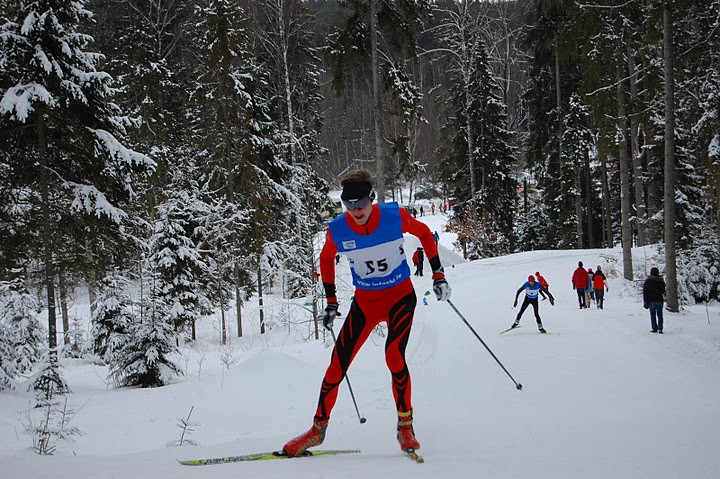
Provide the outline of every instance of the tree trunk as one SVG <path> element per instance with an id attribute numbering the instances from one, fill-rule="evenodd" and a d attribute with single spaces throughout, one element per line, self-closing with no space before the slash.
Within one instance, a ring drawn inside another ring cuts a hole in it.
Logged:
<path id="1" fill-rule="evenodd" d="M 382 150 L 381 115 L 382 107 L 381 102 L 378 58 L 377 49 L 377 4 L 378 0 L 369 0 L 370 8 L 370 21 L 371 55 L 372 85 L 373 93 L 373 113 L 375 144 L 376 173 L 375 178 L 376 184 L 377 202 L 382 204 L 385 200 L 384 160 Z"/>
<path id="2" fill-rule="evenodd" d="M 237 328 L 237 337 L 243 337 L 242 318 L 242 306 L 241 285 L 240 278 L 239 265 L 236 263 L 234 267 L 234 278 L 235 290 L 236 306 Z"/>
<path id="3" fill-rule="evenodd" d="M 97 294 L 96 281 L 97 283 L 96 271 L 93 266 L 94 264 L 92 252 L 89 238 L 85 238 L 85 244 L 86 256 L 88 264 L 90 267 L 86 274 L 85 279 L 87 287 L 91 318 L 95 316 Z"/>
<path id="4" fill-rule="evenodd" d="M 277 20 L 279 27 L 281 56 L 283 76 L 283 81 L 285 93 L 288 134 L 290 145 L 290 164 L 295 164 L 296 160 L 296 150 L 294 128 L 294 117 L 288 61 L 289 40 L 284 18 L 284 0 L 276 0 Z"/>
<path id="5" fill-rule="evenodd" d="M 581 180 L 583 169 L 579 162 L 574 157 L 575 169 L 575 188 L 577 192 L 575 196 L 576 231 L 577 248 L 582 250 L 583 244 L 582 214 L 582 198 L 581 191 L 582 193 Z"/>
<path id="6" fill-rule="evenodd" d="M 47 144 L 44 114 L 41 108 L 37 113 L 37 128 L 38 152 L 40 164 L 40 175 L 41 207 L 43 235 L 43 259 L 45 268 L 45 283 L 47 295 L 48 319 L 48 335 L 49 357 L 51 364 L 57 364 L 57 345 L 56 304 L 54 278 L 55 274 L 53 261 L 52 222 L 49 200 L 49 168 L 47 154 Z"/>
<path id="7" fill-rule="evenodd" d="M 556 34 L 554 45 L 555 73 L 556 101 L 556 106 L 558 118 L 557 117 L 558 141 L 558 164 L 560 165 L 562 161 L 563 144 L 562 140 L 563 134 L 563 122 L 564 120 L 562 112 L 562 102 L 561 85 L 560 70 L 559 47 L 559 39 Z"/>
<path id="8" fill-rule="evenodd" d="M 65 279 L 65 272 L 64 267 L 60 264 L 58 274 L 58 278 L 60 306 L 63 328 L 63 345 L 70 346 L 70 329 L 69 316 L 67 304 L 67 291 Z"/>
<path id="9" fill-rule="evenodd" d="M 585 185 L 587 216 L 588 248 L 595 248 L 594 231 L 594 212 L 592 206 L 592 188 L 590 170 L 590 157 L 588 149 L 584 150 L 584 163 Z"/>
<path id="10" fill-rule="evenodd" d="M 600 157 L 601 165 L 601 174 L 603 213 L 603 225 L 605 245 L 608 249 L 613 247 L 613 242 L 612 221 L 610 213 L 610 194 L 608 176 L 607 159 L 606 154 L 601 153 Z"/>
<path id="11" fill-rule="evenodd" d="M 630 133 L 633 174 L 635 209 L 637 229 L 637 243 L 642 246 L 647 244 L 647 235 L 646 212 L 644 194 L 642 154 L 640 151 L 638 139 L 639 129 L 637 109 L 638 101 L 638 91 L 637 78 L 634 54 L 632 47 L 628 46 L 627 52 L 631 99 Z"/>
<path id="12" fill-rule="evenodd" d="M 265 320 L 264 315 L 263 294 L 262 273 L 262 269 L 259 254 L 258 259 L 257 280 L 259 313 L 260 329 L 260 333 L 263 334 L 265 333 Z"/>
<path id="13" fill-rule="evenodd" d="M 632 249 L 632 232 L 630 222 L 630 211 L 631 207 L 629 193 L 629 163 L 627 143 L 627 116 L 624 81 L 621 80 L 622 76 L 622 72 L 618 70 L 618 88 L 617 92 L 618 114 L 618 128 L 620 132 L 619 158 L 620 164 L 620 182 L 621 220 L 621 230 L 623 261 L 623 277 L 627 280 L 633 280 Z"/>
<path id="14" fill-rule="evenodd" d="M 673 44 L 673 26 L 671 1 L 666 1 L 663 7 L 663 31 L 664 67 L 665 121 L 664 184 L 664 225 L 665 247 L 665 277 L 667 288 L 667 309 L 676 313 L 679 309 L 677 292 L 675 226 L 676 215 L 675 208 L 675 139 L 674 130 L 675 126 L 674 97 Z"/>

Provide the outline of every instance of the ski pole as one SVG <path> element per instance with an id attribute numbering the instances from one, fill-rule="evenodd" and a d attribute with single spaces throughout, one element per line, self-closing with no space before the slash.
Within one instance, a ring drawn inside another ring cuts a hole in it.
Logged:
<path id="1" fill-rule="evenodd" d="M 366 422 L 366 418 L 361 416 L 359 412 L 358 406 L 350 383 L 349 380 L 347 373 L 346 372 L 345 377 L 353 402 L 360 422 L 362 424 Z M 334 343 L 336 343 L 336 337 L 334 332 L 331 328 L 330 330 Z"/>
<path id="2" fill-rule="evenodd" d="M 448 298 L 447 302 L 477 338 L 506 373 L 514 383 L 518 390 L 522 390 L 522 384 L 518 383 L 512 376 L 496 356 L 464 317 L 451 301 Z"/>

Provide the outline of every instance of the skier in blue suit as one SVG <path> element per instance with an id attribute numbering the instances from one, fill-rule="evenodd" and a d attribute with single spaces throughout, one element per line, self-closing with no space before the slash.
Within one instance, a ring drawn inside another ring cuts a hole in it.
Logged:
<path id="1" fill-rule="evenodd" d="M 546 333 L 539 315 L 538 295 L 542 292 L 549 294 L 541 284 L 535 280 L 534 275 L 529 275 L 527 281 L 517 290 L 513 307 L 517 307 L 518 297 L 521 292 L 525 291 L 525 298 L 520 310 L 511 328 L 515 328 L 519 326 L 520 319 L 523 314 L 529 305 L 533 306 L 534 313 L 540 333 Z M 551 304 L 555 304 L 553 299 L 550 295 L 550 300 Z"/>

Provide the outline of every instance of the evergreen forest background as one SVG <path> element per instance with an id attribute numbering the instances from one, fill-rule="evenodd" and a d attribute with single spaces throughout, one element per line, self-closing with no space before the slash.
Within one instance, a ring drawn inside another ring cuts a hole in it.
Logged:
<path id="1" fill-rule="evenodd" d="M 623 276 L 632 281 L 648 273 L 632 271 L 631 247 L 653 244 L 663 253 L 669 309 L 676 312 L 685 303 L 718 300 L 720 277 L 720 0 L 520 0 L 516 1 L 326 0 L 0 0 L 0 367 L 0 387 L 9 387 L 46 354 L 49 367 L 37 378 L 41 385 L 63 389 L 56 367 L 58 321 L 62 321 L 64 352 L 79 355 L 89 350 L 111 364 L 117 385 L 161 386 L 174 365 L 164 359 L 182 339 L 194 339 L 196 322 L 213 310 L 221 311 L 223 341 L 230 334 L 242 336 L 242 303 L 271 290 L 289 298 L 313 296 L 312 310 L 319 310 L 315 284 L 317 238 L 333 209 L 328 194 L 350 168 L 368 168 L 376 175 L 379 200 L 411 205 L 420 198 L 451 205 L 450 230 L 458 234 L 458 247 L 468 260 L 530 250 L 623 246 Z M 90 338 L 71 325 L 65 304 L 77 285 L 87 289 L 92 307 Z M 139 304 L 129 297 L 129 285 L 142 289 Z M 47 327 L 39 325 L 36 312 L 47 309 Z M 153 362 L 141 357 L 150 346 L 157 351 Z M 232 330 L 224 315 L 230 310 L 238 320 Z"/>

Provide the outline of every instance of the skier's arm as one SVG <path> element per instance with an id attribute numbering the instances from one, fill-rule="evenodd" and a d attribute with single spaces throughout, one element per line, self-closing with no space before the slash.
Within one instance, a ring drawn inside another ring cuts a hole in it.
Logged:
<path id="1" fill-rule="evenodd" d="M 332 237 L 328 228 L 326 234 L 326 240 L 320 255 L 320 265 L 321 277 L 326 295 L 327 303 L 337 302 L 335 280 L 335 257 L 338 250 L 337 246 Z"/>
<path id="2" fill-rule="evenodd" d="M 517 301 L 520 294 L 525 289 L 525 285 L 523 285 L 517 290 L 516 295 L 514 300 L 514 304 L 517 305 Z"/>

